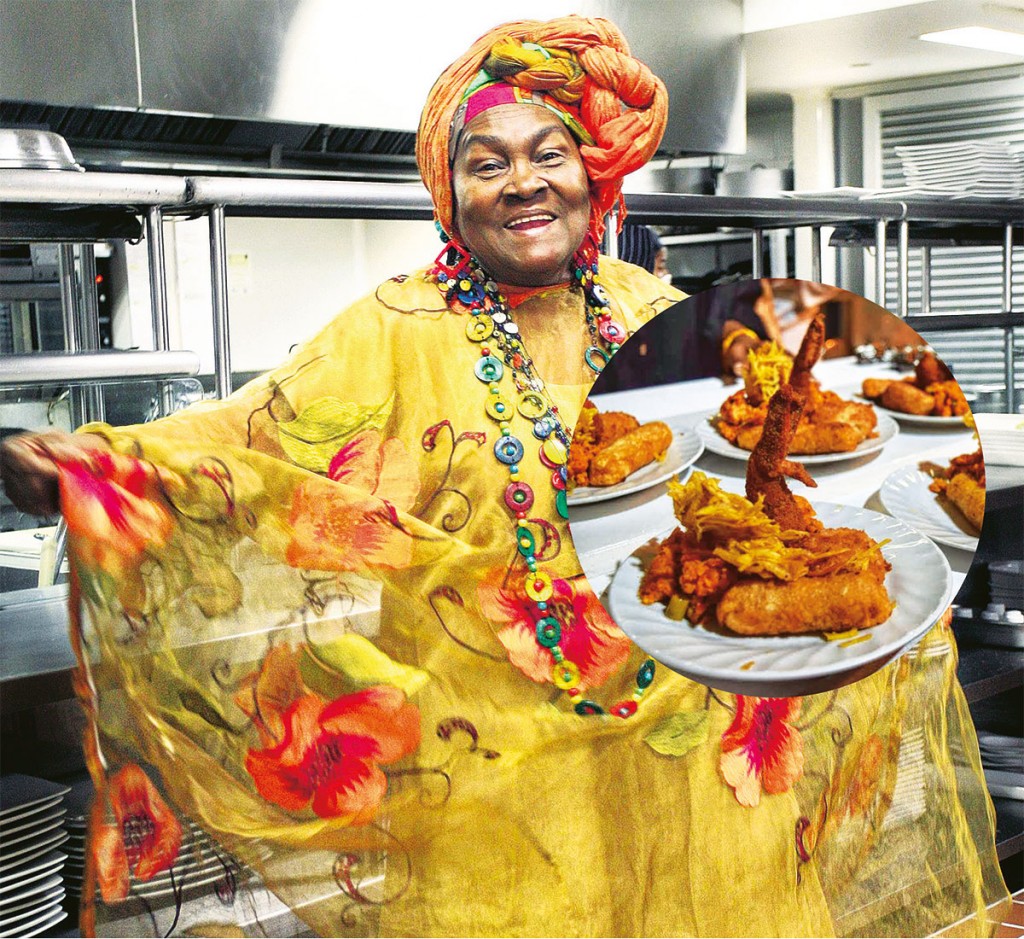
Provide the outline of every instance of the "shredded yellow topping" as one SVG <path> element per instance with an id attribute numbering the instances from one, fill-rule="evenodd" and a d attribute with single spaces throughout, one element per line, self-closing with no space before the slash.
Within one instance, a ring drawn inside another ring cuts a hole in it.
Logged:
<path id="1" fill-rule="evenodd" d="M 771 342 L 750 350 L 747 359 L 747 378 L 759 387 L 765 400 L 769 399 L 789 377 L 793 366 L 793 360 L 777 343 Z"/>
<path id="2" fill-rule="evenodd" d="M 860 635 L 839 643 L 841 648 L 846 648 L 859 643 L 869 640 L 872 634 L 868 632 L 864 632 Z"/>
<path id="3" fill-rule="evenodd" d="M 854 628 L 841 632 L 823 632 L 822 634 L 825 639 L 830 642 L 835 641 L 845 640 L 858 635 L 859 630 Z"/>

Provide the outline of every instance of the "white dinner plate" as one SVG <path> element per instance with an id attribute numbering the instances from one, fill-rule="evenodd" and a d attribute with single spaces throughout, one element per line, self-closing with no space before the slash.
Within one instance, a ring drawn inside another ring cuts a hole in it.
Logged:
<path id="1" fill-rule="evenodd" d="M 871 638 L 846 647 L 839 641 L 828 641 L 818 634 L 764 637 L 729 635 L 666 617 L 662 603 L 644 605 L 637 596 L 643 572 L 639 558 L 632 554 L 620 565 L 608 591 L 610 613 L 625 633 L 652 657 L 696 682 L 730 692 L 767 697 L 782 697 L 824 692 L 870 675 L 915 642 L 930 628 L 949 604 L 952 594 L 952 575 L 945 557 L 936 545 L 898 519 L 855 506 L 812 503 L 825 527 L 849 527 L 863 530 L 876 541 L 890 540 L 881 550 L 892 567 L 884 582 L 897 607 L 887 621 L 865 631 Z"/>
<path id="2" fill-rule="evenodd" d="M 656 460 L 633 473 L 620 483 L 609 486 L 579 486 L 568 495 L 568 505 L 575 506 L 605 501 L 649 488 L 672 478 L 695 462 L 703 452 L 705 446 L 691 428 L 683 429 L 670 419 L 665 421 L 673 430 L 673 439 L 663 460 Z"/>
<path id="3" fill-rule="evenodd" d="M 0 778 L 0 824 L 9 821 L 17 814 L 34 806 L 40 806 L 44 804 L 54 804 L 62 796 L 69 792 L 69 787 L 38 778 L 19 774 L 11 774 Z"/>
<path id="4" fill-rule="evenodd" d="M 62 794 L 59 793 L 40 802 L 11 811 L 0 818 L 0 841 L 4 837 L 5 833 L 12 830 L 15 826 L 34 822 L 37 820 L 32 817 L 44 814 L 52 814 L 53 809 L 60 806 L 63 798 Z"/>
<path id="5" fill-rule="evenodd" d="M 42 812 L 34 810 L 29 814 L 14 820 L 8 824 L 0 825 L 0 845 L 6 845 L 18 834 L 31 830 L 42 830 L 44 826 L 52 827 L 52 823 L 62 821 L 65 815 L 66 810 L 64 806 L 58 802 L 55 806 L 49 806 L 48 811 Z"/>
<path id="6" fill-rule="evenodd" d="M 967 522 L 959 511 L 948 500 L 928 490 L 932 478 L 916 465 L 907 465 L 892 472 L 883 482 L 879 494 L 882 503 L 888 513 L 906 523 L 927 537 L 942 544 L 973 553 L 978 550 L 978 537 L 966 530 Z"/>
<path id="7" fill-rule="evenodd" d="M 853 396 L 862 403 L 869 403 L 873 405 L 878 413 L 889 416 L 900 422 L 928 428 L 957 430 L 968 432 L 969 428 L 966 424 L 963 416 L 942 416 L 920 415 L 911 414 L 887 408 L 858 394 Z"/>
<path id="8" fill-rule="evenodd" d="M 61 903 L 65 895 L 65 889 L 61 887 L 55 891 L 38 897 L 26 902 L 17 909 L 0 911 L 0 932 L 6 935 L 11 927 L 16 927 L 27 918 L 40 915 L 44 912 L 48 912 Z"/>
<path id="9" fill-rule="evenodd" d="M 4 863 L 10 858 L 14 856 L 10 849 L 14 846 L 18 846 L 30 840 L 36 840 L 62 826 L 63 818 L 59 816 L 42 821 L 39 825 L 27 826 L 20 831 L 10 835 L 5 831 L 0 839 L 0 863 Z"/>
<path id="10" fill-rule="evenodd" d="M 48 905 L 54 901 L 58 902 L 64 898 L 65 890 L 59 874 L 42 882 L 45 889 L 35 889 L 22 895 L 18 895 L 10 901 L 0 904 L 0 927 L 15 914 L 31 908 L 38 908 Z"/>
<path id="11" fill-rule="evenodd" d="M 62 828 L 53 832 L 48 832 L 38 839 L 29 840 L 14 846 L 13 850 L 5 851 L 0 859 L 0 883 L 3 883 L 8 876 L 27 863 L 60 846 L 69 837 Z"/>
<path id="12" fill-rule="evenodd" d="M 808 454 L 791 454 L 789 458 L 806 465 L 826 464 L 857 458 L 880 451 L 886 444 L 899 434 L 899 426 L 893 419 L 879 412 L 877 425 L 875 429 L 877 436 L 865 439 L 852 451 L 836 453 Z M 711 418 L 718 413 L 716 409 L 707 420 L 699 421 L 696 430 L 707 450 L 722 456 L 747 462 L 751 452 L 734 445 L 724 438 L 710 422 Z"/>
<path id="13" fill-rule="evenodd" d="M 0 872 L 0 902 L 8 898 L 13 894 L 22 892 L 25 885 L 32 883 L 57 871 L 66 862 L 66 855 L 57 850 L 52 850 L 42 857 L 6 872 Z"/>
<path id="14" fill-rule="evenodd" d="M 68 913 L 58 905 L 41 913 L 36 919 L 24 920 L 9 930 L 5 930 L 5 936 L 13 937 L 33 935 L 38 935 L 50 929 L 67 918 Z"/>
<path id="15" fill-rule="evenodd" d="M 39 902 L 43 896 L 62 889 L 63 885 L 61 873 L 52 873 L 39 878 L 35 878 L 23 884 L 16 890 L 9 891 L 0 896 L 0 917 L 5 916 L 10 911 L 24 907 L 25 905 Z"/>

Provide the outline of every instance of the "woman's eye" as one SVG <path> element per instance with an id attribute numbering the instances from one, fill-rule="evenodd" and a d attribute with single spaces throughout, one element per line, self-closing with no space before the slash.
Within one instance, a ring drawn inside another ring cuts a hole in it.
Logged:
<path id="1" fill-rule="evenodd" d="M 485 175 L 483 176 L 494 175 L 501 171 L 503 167 L 501 163 L 495 160 L 488 160 L 476 165 L 475 172 L 479 175 Z"/>
<path id="2" fill-rule="evenodd" d="M 560 151 L 554 150 L 544 152 L 539 156 L 538 161 L 542 163 L 551 163 L 561 161 L 564 157 Z"/>

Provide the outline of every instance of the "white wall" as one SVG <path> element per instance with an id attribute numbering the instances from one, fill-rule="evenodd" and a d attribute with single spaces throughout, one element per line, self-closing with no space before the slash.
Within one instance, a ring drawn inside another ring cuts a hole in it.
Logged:
<path id="1" fill-rule="evenodd" d="M 431 222 L 311 219 L 230 218 L 226 222 L 232 371 L 263 371 L 281 363 L 292 346 L 313 334 L 343 308 L 389 277 L 429 265 L 442 246 Z M 208 226 L 205 218 L 167 222 L 164 227 L 167 268 L 171 347 L 192 349 L 200 354 L 203 373 L 214 372 Z M 119 346 L 153 347 L 145 244 L 128 247 L 129 304 L 118 304 L 115 326 Z"/>

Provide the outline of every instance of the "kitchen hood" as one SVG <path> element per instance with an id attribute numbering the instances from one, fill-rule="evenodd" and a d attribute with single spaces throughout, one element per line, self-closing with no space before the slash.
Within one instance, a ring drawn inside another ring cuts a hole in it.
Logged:
<path id="1" fill-rule="evenodd" d="M 410 178 L 414 175 L 414 133 L 422 96 L 452 55 L 504 17 L 485 4 L 448 0 L 443 26 L 430 5 L 363 5 L 321 0 L 0 0 L 0 123 L 6 127 L 34 127 L 62 134 L 86 166 L 129 169 L 188 168 L 200 160 L 209 172 L 221 164 L 238 173 L 247 165 L 277 171 Z M 685 5 L 653 0 L 526 0 L 507 16 L 543 18 L 573 12 L 609 17 L 629 36 L 634 53 L 649 64 L 669 87 L 671 112 L 663 152 L 671 154 L 737 153 L 745 148 L 741 0 L 704 0 L 698 5 Z"/>

